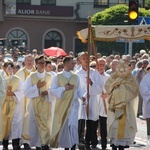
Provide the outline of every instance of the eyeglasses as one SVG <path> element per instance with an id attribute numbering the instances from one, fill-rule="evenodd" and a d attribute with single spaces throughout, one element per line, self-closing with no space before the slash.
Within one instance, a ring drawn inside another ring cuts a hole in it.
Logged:
<path id="1" fill-rule="evenodd" d="M 44 62 L 39 62 L 36 64 L 40 64 L 41 65 L 46 63 Z"/>
<path id="2" fill-rule="evenodd" d="M 93 68 L 96 68 L 96 65 L 92 66 L 89 67 Z"/>

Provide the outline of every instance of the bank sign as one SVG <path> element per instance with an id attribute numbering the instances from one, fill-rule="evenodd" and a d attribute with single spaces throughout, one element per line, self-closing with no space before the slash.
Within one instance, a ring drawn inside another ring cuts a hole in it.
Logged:
<path id="1" fill-rule="evenodd" d="M 27 15 L 42 16 L 55 16 L 60 17 L 58 16 L 63 17 L 72 17 L 73 15 L 73 7 L 71 6 L 49 6 L 45 5 L 47 6 L 43 5 L 38 6 L 36 5 L 28 5 L 20 4 L 16 4 L 16 14 L 19 15 Z"/>

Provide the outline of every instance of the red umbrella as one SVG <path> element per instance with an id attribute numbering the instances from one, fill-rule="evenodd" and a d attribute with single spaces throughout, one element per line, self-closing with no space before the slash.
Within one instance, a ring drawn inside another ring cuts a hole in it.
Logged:
<path id="1" fill-rule="evenodd" d="M 67 54 L 64 50 L 58 47 L 51 47 L 43 50 L 46 55 L 49 56 L 53 56 L 57 57 L 62 56 L 66 56 Z"/>

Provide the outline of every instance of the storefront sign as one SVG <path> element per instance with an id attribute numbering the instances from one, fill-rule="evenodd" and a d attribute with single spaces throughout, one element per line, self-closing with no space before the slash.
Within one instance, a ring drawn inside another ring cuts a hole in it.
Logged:
<path id="1" fill-rule="evenodd" d="M 37 16 L 35 15 L 40 16 L 38 15 L 43 16 L 55 16 L 60 17 L 58 16 L 63 17 L 69 17 L 73 16 L 73 7 L 71 6 L 49 6 L 45 5 L 47 6 L 42 5 L 42 6 L 31 5 L 17 4 L 16 7 L 16 14 L 19 15 L 33 15 Z"/>

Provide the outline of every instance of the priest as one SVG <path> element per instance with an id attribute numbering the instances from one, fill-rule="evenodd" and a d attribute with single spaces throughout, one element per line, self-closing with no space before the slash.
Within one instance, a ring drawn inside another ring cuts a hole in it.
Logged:
<path id="1" fill-rule="evenodd" d="M 79 97 L 84 101 L 85 101 L 84 94 L 85 94 L 80 85 L 79 78 L 74 72 L 72 72 L 74 66 L 73 59 L 71 56 L 66 56 L 63 61 L 64 66 L 64 70 L 53 77 L 50 90 L 51 94 L 56 97 L 56 102 L 52 129 L 51 140 L 51 146 L 56 148 L 58 147 L 65 148 L 65 150 L 69 150 L 70 147 L 73 150 L 75 150 L 76 146 L 76 144 L 78 144 L 78 107 L 79 109 L 78 97 Z"/>
<path id="2" fill-rule="evenodd" d="M 12 145 L 14 150 L 19 150 L 20 148 L 20 142 L 22 127 L 22 113 L 20 107 L 21 109 L 21 101 L 22 101 L 24 96 L 21 82 L 19 78 L 17 76 L 13 75 L 13 68 L 14 66 L 12 62 L 9 62 L 8 69 L 7 67 L 6 72 L 8 76 L 8 82 L 5 82 L 5 88 L 3 88 L 7 90 L 6 96 L 2 104 L 2 132 L 0 136 L 3 141 L 2 140 L 3 149 L 6 150 L 8 149 L 9 140 L 12 140 Z"/>
<path id="3" fill-rule="evenodd" d="M 32 149 L 30 148 L 30 144 L 29 140 L 30 142 L 29 131 L 29 99 L 26 97 L 25 96 L 22 102 L 22 108 L 23 118 L 22 122 L 23 120 L 22 124 L 23 122 L 22 127 L 22 142 L 24 146 L 24 149 L 27 150 Z M 25 66 L 18 71 L 17 71 L 15 75 L 19 77 L 21 80 L 23 84 L 27 78 L 30 74 L 30 73 L 35 72 L 34 59 L 34 57 L 30 54 L 26 55 L 25 58 L 24 62 Z"/>
<path id="4" fill-rule="evenodd" d="M 49 91 L 52 76 L 45 71 L 45 62 L 44 55 L 39 55 L 41 56 L 36 57 L 35 61 L 37 69 L 36 72 L 33 73 L 29 76 L 25 82 L 25 88 L 24 90 L 26 97 L 30 99 L 30 104 L 29 109 L 30 107 L 29 116 L 29 128 L 30 144 L 31 146 L 35 146 L 37 148 L 35 149 L 49 150 L 50 136 L 50 125 L 51 127 L 50 120 L 50 110 L 51 104 L 48 102 L 50 101 L 49 96 L 48 89 Z"/>
<path id="5" fill-rule="evenodd" d="M 131 73 L 129 69 L 129 64 L 123 60 L 120 60 L 120 62 L 118 65 L 116 70 L 108 79 L 105 84 L 105 88 L 108 96 L 108 113 L 107 118 L 108 122 L 107 124 L 108 138 L 110 138 L 110 142 L 112 147 L 112 150 L 118 150 L 116 149 L 123 150 L 129 147 L 134 141 L 135 135 L 137 131 L 137 127 L 135 115 L 134 110 L 134 98 L 138 95 L 139 89 L 138 83 Z"/>

